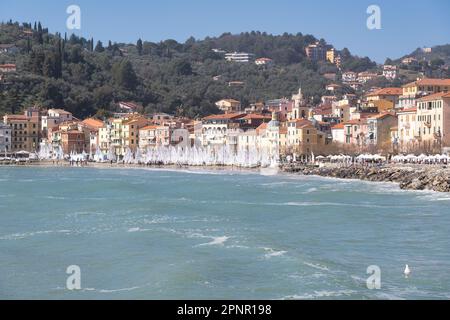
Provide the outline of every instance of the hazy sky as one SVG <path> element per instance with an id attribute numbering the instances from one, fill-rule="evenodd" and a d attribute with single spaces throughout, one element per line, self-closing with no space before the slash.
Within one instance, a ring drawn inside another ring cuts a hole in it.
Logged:
<path id="1" fill-rule="evenodd" d="M 91 0 L 0 0 L 0 20 L 5 21 L 10 19 L 21 22 L 29 22 L 40 21 L 53 32 L 70 32 L 66 27 L 67 14 L 65 9 L 72 3 L 81 7 L 81 29 L 77 34 L 105 42 L 109 40 L 120 42 L 134 42 L 139 38 L 150 41 L 173 39 L 184 42 L 188 37 L 193 36 L 198 39 L 208 36 L 217 36 L 225 32 L 239 33 L 245 31 L 257 30 L 275 34 L 300 32 L 307 33 L 326 40 L 338 49 L 348 47 L 352 53 L 369 57 L 381 63 L 387 57 L 397 58 L 410 52 L 419 47 L 450 43 L 450 0 L 407 1 L 403 0 L 328 0 L 324 1 L 280 0 L 144 0 L 113 1 Z M 366 27 L 367 7 L 373 3 L 381 7 L 382 30 L 370 30 Z"/>

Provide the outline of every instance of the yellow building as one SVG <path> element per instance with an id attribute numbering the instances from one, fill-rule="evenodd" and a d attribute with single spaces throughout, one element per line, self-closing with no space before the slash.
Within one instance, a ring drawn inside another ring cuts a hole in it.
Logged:
<path id="1" fill-rule="evenodd" d="M 392 109 L 397 105 L 399 101 L 399 97 L 403 94 L 403 89 L 401 88 L 392 87 L 390 88 L 385 88 L 378 90 L 377 90 L 366 95 L 366 100 L 369 102 L 385 100 L 383 101 L 389 101 Z M 387 104 L 383 104 L 383 106 L 387 107 Z M 380 110 L 378 111 L 382 111 L 384 110 Z"/>
<path id="2" fill-rule="evenodd" d="M 222 111 L 226 113 L 232 113 L 241 111 L 241 102 L 233 99 L 224 99 L 219 101 L 218 101 L 215 103 L 218 108 Z"/>
<path id="3" fill-rule="evenodd" d="M 137 115 L 135 115 L 128 118 L 124 118 L 112 119 L 109 124 L 99 130 L 99 141 L 100 147 L 103 152 L 108 152 L 111 147 L 113 148 L 116 156 L 124 156 L 128 148 L 133 152 L 135 152 L 139 145 L 139 130 L 147 125 L 149 121 L 144 117 Z"/>
<path id="4" fill-rule="evenodd" d="M 418 100 L 417 105 L 417 116 L 418 128 L 421 142 L 423 146 L 428 148 L 437 149 L 450 146 L 450 93 L 442 92 L 427 96 Z"/>
<path id="5" fill-rule="evenodd" d="M 293 120 L 288 122 L 287 133 L 287 149 L 295 153 L 299 154 L 308 155 L 318 150 L 321 146 L 325 145 L 325 134 L 317 130 L 311 122 L 307 120 L 301 119 Z"/>
<path id="6" fill-rule="evenodd" d="M 419 133 L 417 118 L 417 108 L 411 108 L 409 109 L 405 109 L 397 112 L 398 120 L 398 132 L 397 136 L 398 140 L 399 151 L 407 153 L 409 152 L 413 152 L 417 146 L 418 140 L 417 140 Z"/>
<path id="7" fill-rule="evenodd" d="M 401 108 L 410 108 L 416 106 L 416 100 L 424 96 L 431 94 L 442 92 L 450 92 L 450 79 L 439 79 L 425 78 L 407 84 L 402 87 L 402 96 L 400 97 L 399 106 Z"/>
<path id="8" fill-rule="evenodd" d="M 21 115 L 4 115 L 4 124 L 11 126 L 11 151 L 14 152 L 21 151 L 34 152 L 38 151 L 39 147 L 40 133 L 40 111 L 35 108 L 29 108 Z"/>

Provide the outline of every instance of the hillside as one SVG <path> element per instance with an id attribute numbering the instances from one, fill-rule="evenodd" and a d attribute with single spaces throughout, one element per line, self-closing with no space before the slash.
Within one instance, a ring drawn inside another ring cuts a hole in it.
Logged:
<path id="1" fill-rule="evenodd" d="M 450 72 L 449 68 L 450 64 L 450 44 L 436 46 L 429 48 L 419 48 L 411 53 L 393 61 L 387 61 L 387 63 L 396 65 L 400 67 L 400 73 L 405 79 L 414 80 L 418 75 L 422 76 L 437 78 L 450 78 Z"/>
<path id="2" fill-rule="evenodd" d="M 106 44 L 89 39 L 50 33 L 40 23 L 24 24 L 8 22 L 0 25 L 0 44 L 13 44 L 19 48 L 17 52 L 0 54 L 0 63 L 14 63 L 18 66 L 15 74 L 5 76 L 0 89 L 0 114 L 18 112 L 22 108 L 35 104 L 45 107 L 65 108 L 78 117 L 105 116 L 116 110 L 117 102 L 122 100 L 134 101 L 143 106 L 142 112 L 148 113 L 158 111 L 193 117 L 203 116 L 217 111 L 214 102 L 223 98 L 236 98 L 245 104 L 292 95 L 301 85 L 305 94 L 313 101 L 318 102 L 321 95 L 326 93 L 324 87 L 329 81 L 323 77 L 323 73 L 332 72 L 339 74 L 339 70 L 332 64 L 323 62 L 315 63 L 305 57 L 305 47 L 317 40 L 313 35 L 285 34 L 277 36 L 259 32 L 242 33 L 238 35 L 224 34 L 220 37 L 201 40 L 190 38 L 184 44 L 171 40 L 155 43 L 138 40 L 136 44 L 118 44 L 110 42 Z M 258 66 L 253 63 L 244 64 L 226 62 L 222 54 L 214 52 L 213 48 L 229 52 L 242 51 L 252 53 L 257 57 L 267 57 L 273 59 L 275 66 L 270 68 Z M 354 56 L 346 49 L 342 49 L 342 65 L 344 70 L 363 71 L 376 68 L 376 64 L 369 59 Z M 243 82 L 241 86 L 228 86 L 231 81 Z"/>

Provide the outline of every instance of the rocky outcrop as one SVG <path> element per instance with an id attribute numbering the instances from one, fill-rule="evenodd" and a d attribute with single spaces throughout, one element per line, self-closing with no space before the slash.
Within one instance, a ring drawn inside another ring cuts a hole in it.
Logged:
<path id="1" fill-rule="evenodd" d="M 422 166 L 415 167 L 403 166 L 364 167 L 362 166 L 349 166 L 345 167 L 335 166 L 314 167 L 301 165 L 293 165 L 289 164 L 282 166 L 282 170 L 286 172 L 303 174 L 304 175 L 313 175 L 345 179 L 358 179 L 367 181 L 384 182 L 394 182 L 399 184 L 401 189 L 414 190 L 431 190 L 441 192 L 450 192 L 450 169 L 444 166 L 440 167 Z"/>

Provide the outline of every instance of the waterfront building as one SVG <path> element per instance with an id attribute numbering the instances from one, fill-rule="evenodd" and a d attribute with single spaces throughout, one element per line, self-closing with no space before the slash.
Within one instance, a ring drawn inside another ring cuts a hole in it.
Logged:
<path id="1" fill-rule="evenodd" d="M 0 123 L 0 156 L 1 156 L 5 153 L 9 153 L 11 150 L 11 126 L 5 124 L 1 122 Z"/>
<path id="2" fill-rule="evenodd" d="M 450 147 L 450 92 L 439 92 L 419 99 L 417 103 L 417 118 L 419 134 L 422 145 L 429 148 L 435 148 L 439 149 L 443 148 Z"/>
<path id="3" fill-rule="evenodd" d="M 157 125 L 150 125 L 144 127 L 139 130 L 139 148 L 144 152 L 150 147 L 156 147 L 157 145 L 157 135 L 156 131 L 158 127 Z"/>
<path id="4" fill-rule="evenodd" d="M 251 130 L 242 131 L 238 136 L 238 146 L 240 149 L 244 149 L 249 150 L 259 145 L 259 138 L 257 129 L 249 129 Z M 266 124 L 263 125 L 266 126 Z"/>
<path id="5" fill-rule="evenodd" d="M 73 152 L 79 154 L 88 151 L 89 146 L 86 142 L 85 132 L 81 131 L 76 128 L 70 127 L 70 128 L 54 131 L 53 134 L 52 143 L 54 147 L 58 145 L 62 148 L 63 153 L 67 155 Z"/>
<path id="6" fill-rule="evenodd" d="M 297 154 L 305 155 L 309 155 L 319 147 L 325 144 L 326 138 L 325 134 L 317 130 L 311 121 L 304 119 L 298 119 L 294 120 L 288 121 L 287 128 L 287 149 Z"/>
<path id="7" fill-rule="evenodd" d="M 72 121 L 73 119 L 72 113 L 61 109 L 48 109 L 46 114 L 42 116 L 41 121 L 42 138 L 46 139 L 51 140 L 51 131 L 56 128 L 62 123 L 66 121 Z"/>
<path id="8" fill-rule="evenodd" d="M 419 131 L 417 119 L 417 108 L 410 108 L 397 111 L 398 123 L 397 127 L 398 133 L 397 133 L 399 152 L 409 152 L 414 151 L 418 144 Z"/>
<path id="9" fill-rule="evenodd" d="M 367 137 L 366 144 L 373 147 L 377 149 L 377 150 L 390 151 L 392 146 L 391 135 L 391 128 L 396 127 L 398 122 L 396 115 L 389 113 L 382 113 L 368 118 L 367 119 Z"/>
<path id="10" fill-rule="evenodd" d="M 342 122 L 331 127 L 332 137 L 333 144 L 334 143 L 344 144 L 345 142 L 344 124 Z"/>
<path id="11" fill-rule="evenodd" d="M 233 113 L 240 112 L 241 110 L 241 102 L 233 99 L 222 99 L 224 100 L 217 101 L 215 104 L 220 110 L 226 113 Z"/>
<path id="12" fill-rule="evenodd" d="M 239 129 L 241 123 L 241 119 L 246 116 L 245 114 L 233 113 L 228 113 L 230 114 L 212 115 L 204 118 L 202 125 L 202 146 L 213 145 L 225 145 L 227 140 L 227 136 L 232 130 Z"/>
<path id="13" fill-rule="evenodd" d="M 399 98 L 399 108 L 411 108 L 416 107 L 416 100 L 421 98 L 427 95 L 442 92 L 450 92 L 450 79 L 440 79 L 424 78 L 407 84 L 402 87 L 403 91 L 401 96 Z"/>
<path id="14" fill-rule="evenodd" d="M 89 133 L 89 151 L 91 154 L 95 154 L 96 150 L 100 147 L 99 134 L 99 130 L 105 126 L 104 122 L 100 120 L 92 118 L 89 118 L 82 121 L 82 125 L 88 129 Z"/>
<path id="15" fill-rule="evenodd" d="M 129 148 L 133 152 L 135 152 L 139 145 L 139 130 L 148 125 L 149 121 L 145 117 L 137 115 L 132 115 L 129 117 L 114 119 L 110 119 L 109 123 L 99 130 L 99 142 L 102 152 L 107 153 L 110 149 L 114 150 L 116 156 L 124 156 Z"/>
<path id="16" fill-rule="evenodd" d="M 367 119 L 354 119 L 356 120 L 351 120 L 347 122 L 343 123 L 344 129 L 344 143 L 353 145 L 361 147 L 365 146 L 367 133 L 368 132 Z"/>
<path id="17" fill-rule="evenodd" d="M 4 124 L 11 126 L 11 151 L 15 152 L 19 151 L 36 152 L 39 146 L 40 138 L 40 125 L 41 117 L 40 112 L 38 108 L 27 108 L 22 115 L 4 115 Z"/>

